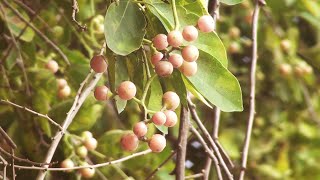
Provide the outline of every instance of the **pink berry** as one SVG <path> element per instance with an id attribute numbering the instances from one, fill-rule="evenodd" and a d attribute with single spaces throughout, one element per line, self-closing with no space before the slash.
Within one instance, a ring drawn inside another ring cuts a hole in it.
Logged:
<path id="1" fill-rule="evenodd" d="M 153 115 L 151 119 L 154 124 L 159 126 L 163 125 L 166 121 L 166 116 L 163 112 L 159 111 L 160 112 L 157 112 Z"/>
<path id="2" fill-rule="evenodd" d="M 174 30 L 170 32 L 169 31 L 167 38 L 167 40 L 170 46 L 171 45 L 173 47 L 177 47 L 181 46 L 181 45 L 183 41 L 183 37 L 180 31 Z"/>
<path id="3" fill-rule="evenodd" d="M 50 71 L 53 73 L 56 73 L 58 71 L 59 67 L 58 63 L 57 62 L 53 60 L 49 60 L 46 64 L 45 67 Z"/>
<path id="4" fill-rule="evenodd" d="M 156 52 L 153 56 L 152 54 L 151 61 L 151 62 L 154 66 L 155 65 L 162 59 L 164 55 L 160 52 Z"/>
<path id="5" fill-rule="evenodd" d="M 200 17 L 198 21 L 198 26 L 200 30 L 200 31 L 208 33 L 206 32 L 212 32 L 214 29 L 214 22 L 213 18 L 209 15 L 205 15 L 201 17 Z"/>
<path id="6" fill-rule="evenodd" d="M 124 100 L 129 100 L 133 98 L 136 94 L 137 89 L 136 88 L 135 84 L 130 81 L 126 81 L 122 82 L 119 86 L 117 90 L 118 92 L 119 97 Z"/>
<path id="7" fill-rule="evenodd" d="M 66 86 L 58 91 L 58 97 L 61 99 L 65 98 L 69 96 L 70 96 L 71 92 L 71 90 L 69 86 L 67 84 Z"/>
<path id="8" fill-rule="evenodd" d="M 185 61 L 192 62 L 197 60 L 199 56 L 199 52 L 198 48 L 197 48 L 193 45 L 189 45 L 185 47 L 182 50 L 182 56 Z"/>
<path id="9" fill-rule="evenodd" d="M 93 138 L 89 138 L 85 139 L 84 144 L 84 145 L 87 149 L 88 150 L 92 150 L 96 149 L 97 145 L 98 144 L 96 139 L 92 137 Z"/>
<path id="10" fill-rule="evenodd" d="M 155 36 L 152 41 L 155 48 L 159 50 L 163 50 L 167 48 L 168 44 L 167 37 L 165 34 L 159 34 Z"/>
<path id="11" fill-rule="evenodd" d="M 193 26 L 185 26 L 182 33 L 184 39 L 187 41 L 192 42 L 190 41 L 195 41 L 197 39 L 198 35 L 198 30 Z"/>
<path id="12" fill-rule="evenodd" d="M 148 146 L 149 144 L 149 147 L 152 151 L 157 153 L 162 152 L 166 145 L 166 140 L 164 136 L 159 134 L 154 134 L 149 141 Z"/>
<path id="13" fill-rule="evenodd" d="M 166 110 L 167 111 L 164 111 L 165 116 L 166 114 L 166 121 L 164 125 L 167 127 L 172 127 L 177 123 L 178 119 L 178 118 L 175 112 L 171 110 Z"/>
<path id="14" fill-rule="evenodd" d="M 73 168 L 74 166 L 74 162 L 70 159 L 65 159 L 65 160 L 61 162 L 60 167 L 63 168 Z M 67 170 L 67 172 L 71 172 L 71 170 Z"/>
<path id="15" fill-rule="evenodd" d="M 134 134 L 138 137 L 142 137 L 146 135 L 147 133 L 148 128 L 147 127 L 145 123 L 143 122 L 139 122 L 135 124 L 133 128 L 133 130 Z"/>
<path id="16" fill-rule="evenodd" d="M 164 93 L 162 97 L 162 103 L 166 108 L 166 109 L 170 110 L 174 110 L 178 107 L 180 103 L 180 99 L 178 95 L 175 92 L 169 91 L 165 93 Z"/>
<path id="17" fill-rule="evenodd" d="M 93 168 L 83 168 L 79 170 L 80 173 L 83 178 L 91 178 L 93 177 L 95 173 L 95 169 Z M 83 163 L 80 165 L 85 166 L 89 165 L 87 164 L 89 163 Z"/>
<path id="18" fill-rule="evenodd" d="M 135 134 L 131 133 L 123 135 L 120 142 L 121 144 L 121 146 L 124 150 L 129 151 L 133 151 L 137 149 L 139 143 L 139 139 L 138 138 Z"/>
<path id="19" fill-rule="evenodd" d="M 108 66 L 108 64 L 107 64 L 105 59 L 104 56 L 100 55 L 96 55 L 91 59 L 90 64 L 91 68 L 97 73 L 102 73 L 106 71 Z"/>
<path id="20" fill-rule="evenodd" d="M 108 87 L 104 86 L 97 86 L 94 91 L 94 95 L 97 100 L 99 101 L 103 101 L 108 99 L 108 91 L 109 91 Z"/>
<path id="21" fill-rule="evenodd" d="M 176 54 L 174 53 L 169 56 L 168 61 L 172 64 L 174 68 L 177 68 L 181 66 L 183 62 L 183 59 L 181 55 L 180 54 Z"/>
<path id="22" fill-rule="evenodd" d="M 57 79 L 57 83 L 58 89 L 61 89 L 68 85 L 67 81 L 65 79 L 61 78 L 59 79 Z"/>
<path id="23" fill-rule="evenodd" d="M 196 74 L 197 70 L 197 63 L 195 62 L 190 62 L 184 61 L 182 65 L 179 69 L 185 76 L 190 77 Z"/>
<path id="24" fill-rule="evenodd" d="M 172 74 L 173 70 L 173 65 L 169 62 L 165 61 L 161 61 L 157 63 L 155 67 L 155 71 L 158 75 L 162 77 L 166 77 Z"/>

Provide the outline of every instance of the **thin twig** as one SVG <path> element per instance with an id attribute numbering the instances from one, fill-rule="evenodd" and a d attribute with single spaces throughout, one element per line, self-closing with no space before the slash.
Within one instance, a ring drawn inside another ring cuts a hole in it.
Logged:
<path id="1" fill-rule="evenodd" d="M 150 180 L 160 169 L 162 167 L 171 160 L 174 155 L 176 155 L 176 151 L 173 151 L 159 166 L 146 177 L 146 180 Z"/>
<path id="2" fill-rule="evenodd" d="M 239 180 L 243 180 L 245 173 L 246 167 L 249 148 L 251 136 L 252 128 L 254 120 L 255 112 L 255 87 L 256 79 L 255 74 L 256 76 L 257 55 L 257 45 L 258 47 L 257 41 L 257 37 L 258 21 L 259 17 L 260 7 L 266 4 L 267 3 L 263 0 L 256 0 L 255 2 L 255 6 L 253 14 L 252 25 L 252 39 L 253 43 L 252 50 L 252 61 L 250 75 L 250 105 L 248 121 L 246 134 L 244 146 L 242 152 L 242 159 Z"/>
<path id="3" fill-rule="evenodd" d="M 233 180 L 233 176 L 230 172 L 220 153 L 219 149 L 210 135 L 208 131 L 203 124 L 197 114 L 196 109 L 195 111 L 195 106 L 192 102 L 189 97 L 187 99 L 191 114 L 192 117 L 202 132 L 205 137 L 209 142 L 209 144 L 213 150 L 217 157 L 220 163 L 220 164 L 226 173 L 228 177 L 228 179 Z"/>
<path id="4" fill-rule="evenodd" d="M 14 154 L 11 154 L 4 150 L 4 149 L 0 147 L 0 152 L 4 154 L 5 156 L 9 157 L 14 160 L 17 160 L 19 162 L 27 163 L 34 166 L 52 165 L 57 163 L 58 162 L 48 163 L 41 163 L 32 161 L 28 159 L 25 159 L 14 156 Z"/>
<path id="5" fill-rule="evenodd" d="M 49 171 L 66 171 L 82 169 L 87 168 L 98 168 L 107 166 L 115 164 L 126 161 L 133 158 L 151 153 L 152 151 L 149 149 L 147 150 L 136 153 L 133 154 L 119 159 L 102 163 L 92 165 L 78 166 L 70 168 L 57 168 L 41 167 L 37 167 L 25 166 L 15 165 L 15 168 L 22 169 L 36 170 Z"/>
<path id="6" fill-rule="evenodd" d="M 8 164 L 8 163 L 0 154 L 0 159 L 3 163 L 4 167 L 3 172 L 3 180 L 6 180 L 7 179 L 6 172 L 6 168 Z"/>
<path id="7" fill-rule="evenodd" d="M 196 129 L 196 128 L 191 125 L 190 124 L 190 128 L 191 132 L 195 134 L 198 139 L 205 149 L 205 151 L 213 161 L 215 165 L 216 170 L 218 179 L 220 180 L 224 179 L 222 177 L 221 170 L 219 166 L 219 162 L 218 160 L 213 153 L 211 149 L 210 149 L 205 141 L 200 134 Z"/>
<path id="8" fill-rule="evenodd" d="M 91 76 L 92 72 L 92 69 L 91 71 L 85 79 L 81 84 L 73 104 L 71 108 L 67 114 L 67 116 L 62 125 L 62 130 L 58 131 L 54 137 L 49 149 L 47 153 L 44 162 L 50 163 L 52 159 L 54 154 L 61 139 L 65 133 L 67 129 L 72 122 L 75 116 L 88 96 L 96 85 L 100 79 L 102 77 L 103 73 L 99 73 L 95 74 L 90 82 L 84 90 L 82 91 L 83 88 L 86 83 Z M 40 171 L 38 175 L 37 180 L 43 180 L 46 174 L 46 171 Z M 101 49 L 100 54 L 102 55 L 106 47 L 106 43 L 104 43 Z M 47 165 L 43 167 L 45 168 L 49 167 Z"/>
<path id="9" fill-rule="evenodd" d="M 306 86 L 300 81 L 300 85 L 304 96 L 304 98 L 306 102 L 307 108 L 312 120 L 320 127 L 320 119 L 319 119 L 317 114 L 312 104 L 310 94 Z"/>
<path id="10" fill-rule="evenodd" d="M 72 15 L 72 20 L 82 31 L 86 31 L 87 30 L 87 26 L 85 25 L 81 25 L 76 19 L 76 13 L 80 12 L 79 11 L 79 8 L 77 0 L 72 0 L 72 10 L 73 8 Z"/>
<path id="11" fill-rule="evenodd" d="M 13 165 L 12 168 L 12 179 L 15 180 L 16 175 L 14 166 L 15 164 L 15 160 L 16 159 L 12 158 L 11 163 Z M 14 149 L 11 149 L 11 156 L 14 157 Z"/>
<path id="12" fill-rule="evenodd" d="M 200 173 L 191 175 L 185 177 L 185 179 L 194 179 L 199 178 L 204 176 L 204 174 L 203 173 Z"/>
<path id="13" fill-rule="evenodd" d="M 6 142 L 11 148 L 16 149 L 17 147 L 17 146 L 7 133 L 3 130 L 1 126 L 0 127 L 0 133 L 5 140 Z"/>
<path id="14" fill-rule="evenodd" d="M 9 8 L 23 21 L 27 24 L 48 44 L 59 54 L 68 65 L 70 65 L 70 63 L 67 57 L 55 43 L 53 42 L 45 35 L 38 29 L 26 19 L 21 15 L 21 13 L 8 3 L 7 0 L 3 0 L 3 3 Z"/>
<path id="15" fill-rule="evenodd" d="M 24 110 L 36 115 L 40 117 L 42 117 L 46 119 L 52 124 L 57 127 L 61 130 L 62 130 L 62 127 L 52 119 L 46 114 L 42 114 L 33 110 L 32 110 L 28 108 L 14 103 L 8 100 L 6 100 L 0 99 L 0 102 L 2 102 L 13 106 Z"/>
<path id="16" fill-rule="evenodd" d="M 180 124 L 179 129 L 178 144 L 177 151 L 176 166 L 175 170 L 176 176 L 176 180 L 183 180 L 185 177 L 185 163 L 187 147 L 187 142 L 189 126 L 189 112 L 188 107 L 182 106 L 181 107 Z"/>

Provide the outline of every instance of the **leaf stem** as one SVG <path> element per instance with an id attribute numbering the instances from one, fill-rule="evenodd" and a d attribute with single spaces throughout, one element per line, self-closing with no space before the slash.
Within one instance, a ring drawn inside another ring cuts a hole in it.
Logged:
<path id="1" fill-rule="evenodd" d="M 172 9 L 174 17 L 175 26 L 174 30 L 178 30 L 180 25 L 179 22 L 178 16 L 177 13 L 176 4 L 175 0 L 172 0 Z"/>

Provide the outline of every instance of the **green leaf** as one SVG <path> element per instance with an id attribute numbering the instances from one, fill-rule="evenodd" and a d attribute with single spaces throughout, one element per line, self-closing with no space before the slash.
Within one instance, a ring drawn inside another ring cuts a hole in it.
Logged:
<path id="1" fill-rule="evenodd" d="M 183 80 L 188 90 L 189 91 L 198 99 L 202 102 L 207 106 L 212 109 L 213 108 L 207 100 L 197 91 L 189 81 L 185 78 L 183 78 Z"/>
<path id="2" fill-rule="evenodd" d="M 168 134 L 168 127 L 167 127 L 163 125 L 160 126 L 156 125 L 154 126 L 160 131 L 165 134 Z"/>
<path id="3" fill-rule="evenodd" d="M 102 153 L 106 156 L 115 158 L 120 157 L 123 151 L 120 144 L 120 140 L 123 134 L 127 133 L 130 131 L 116 130 L 111 130 L 102 135 L 98 140 L 98 144 L 97 151 L 101 152 Z"/>
<path id="4" fill-rule="evenodd" d="M 120 98 L 118 97 L 120 96 L 115 96 L 114 101 L 115 99 L 116 107 L 119 115 L 123 110 L 124 110 L 127 104 L 127 100 L 123 100 Z"/>
<path id="5" fill-rule="evenodd" d="M 213 57 L 206 53 L 200 50 L 200 55 L 197 61 L 198 69 L 197 73 L 193 76 L 188 78 L 197 90 L 210 102 L 218 107 L 223 111 L 229 112 L 234 111 L 243 111 L 242 100 L 242 96 L 240 86 L 238 80 L 224 67 L 223 67 L 221 63 Z"/>
<path id="6" fill-rule="evenodd" d="M 146 21 L 144 15 L 137 4 L 130 1 L 119 1 L 117 6 L 117 3 L 112 3 L 109 7 L 106 14 L 105 21 L 105 36 L 107 44 L 110 49 L 117 54 L 125 56 L 136 50 L 140 48 L 143 38 L 145 34 Z"/>
<path id="7" fill-rule="evenodd" d="M 244 0 L 223 0 L 219 1 L 221 2 L 228 5 L 235 5 L 240 3 Z"/>

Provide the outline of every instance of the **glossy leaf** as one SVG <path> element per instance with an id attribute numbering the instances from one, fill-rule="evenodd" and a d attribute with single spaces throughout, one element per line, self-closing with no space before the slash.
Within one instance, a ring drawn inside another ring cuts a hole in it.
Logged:
<path id="1" fill-rule="evenodd" d="M 223 0 L 219 1 L 221 2 L 228 5 L 235 5 L 240 3 L 244 0 Z"/>

